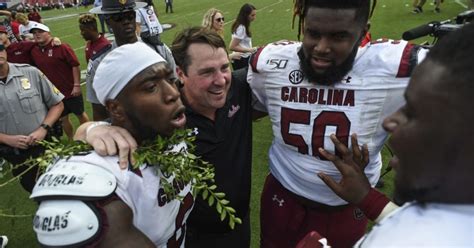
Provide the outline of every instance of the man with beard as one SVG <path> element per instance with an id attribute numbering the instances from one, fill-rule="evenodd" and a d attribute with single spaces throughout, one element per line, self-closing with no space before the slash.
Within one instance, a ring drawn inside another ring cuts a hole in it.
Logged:
<path id="1" fill-rule="evenodd" d="M 371 187 L 367 177 L 363 172 L 364 167 L 354 162 L 352 152 L 333 136 L 333 142 L 343 157 L 338 157 L 321 149 L 321 153 L 332 162 L 342 175 L 342 179 L 338 182 L 324 173 L 317 174 L 328 186 L 342 198 L 360 207 L 369 218 L 377 222 L 369 233 L 357 243 L 356 247 L 400 247 L 471 247 L 474 243 L 473 227 L 474 221 L 474 191 L 472 185 L 472 176 L 474 172 L 472 149 L 474 149 L 473 130 L 469 124 L 474 120 L 472 97 L 474 77 L 472 69 L 472 55 L 474 51 L 474 24 L 469 24 L 460 30 L 446 36 L 431 49 L 426 58 L 415 70 L 405 93 L 406 104 L 396 112 L 385 119 L 382 126 L 391 134 L 390 144 L 394 151 L 395 155 L 390 162 L 396 172 L 395 183 L 395 195 L 397 202 L 404 204 L 394 212 L 386 197 Z"/>
<path id="2" fill-rule="evenodd" d="M 93 111 L 93 120 L 103 120 L 107 118 L 108 114 L 105 108 L 98 100 L 93 87 L 93 81 L 96 69 L 104 57 L 112 50 L 124 44 L 130 44 L 141 40 L 136 37 L 136 22 L 135 24 L 136 15 L 135 10 L 146 5 L 144 2 L 136 2 L 133 0 L 127 0 L 123 1 L 119 0 L 103 0 L 101 5 L 90 10 L 90 13 L 95 14 L 104 15 L 108 26 L 112 28 L 115 38 L 110 49 L 103 49 L 90 59 L 88 66 L 86 76 L 87 96 L 87 100 L 91 103 Z M 148 45 L 165 59 L 172 70 L 173 74 L 173 78 L 176 78 L 175 73 L 175 63 L 170 50 L 165 44 L 159 45 Z"/>
<path id="3" fill-rule="evenodd" d="M 313 175 L 323 172 L 337 180 L 341 177 L 339 171 L 319 153 L 318 147 L 331 151 L 335 150 L 329 138 L 333 132 L 341 142 L 351 148 L 352 141 L 348 138 L 351 133 L 358 133 L 360 142 L 365 144 L 362 152 L 372 154 L 367 158 L 368 165 L 365 171 L 373 187 L 379 178 L 382 164 L 380 151 L 388 134 L 379 126 L 383 119 L 403 104 L 402 94 L 414 66 L 424 57 L 425 51 L 403 41 L 388 41 L 375 42 L 359 47 L 366 34 L 370 8 L 370 0 L 301 0 L 295 2 L 295 13 L 300 17 L 299 26 L 304 35 L 303 42 L 281 42 L 270 44 L 256 52 L 250 62 L 248 81 L 259 103 L 255 108 L 269 113 L 273 128 L 274 140 L 269 151 L 270 173 L 266 180 L 261 199 L 261 247 L 294 247 L 310 230 L 316 230 L 335 247 L 350 247 L 366 232 L 367 220 L 358 208 L 350 205 L 331 191 L 322 180 Z"/>
<path id="4" fill-rule="evenodd" d="M 41 202 L 33 222 L 38 239 L 43 246 L 53 247 L 183 247 L 186 228 L 186 219 L 193 206 L 193 198 L 191 194 L 191 185 L 178 183 L 171 176 L 162 174 L 159 165 L 141 165 L 134 169 L 123 171 L 117 166 L 118 156 L 103 157 L 92 152 L 87 154 L 75 155 L 52 164 L 38 180 L 31 197 Z M 94 87 L 101 103 L 107 106 L 111 116 L 112 124 L 127 129 L 137 141 L 139 145 L 148 140 L 153 140 L 159 135 L 163 137 L 171 136 L 175 129 L 184 127 L 186 119 L 184 115 L 184 107 L 180 99 L 180 94 L 173 82 L 169 80 L 172 74 L 164 59 L 145 44 L 139 42 L 121 46 L 108 54 L 101 63 L 96 73 Z M 160 180 L 165 180 L 176 185 L 177 195 L 182 199 L 168 199 Z M 183 152 L 185 144 L 177 144 L 172 151 Z"/>

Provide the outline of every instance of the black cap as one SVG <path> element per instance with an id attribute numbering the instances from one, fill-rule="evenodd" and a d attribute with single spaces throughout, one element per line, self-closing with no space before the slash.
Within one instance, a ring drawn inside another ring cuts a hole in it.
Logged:
<path id="1" fill-rule="evenodd" d="M 135 2 L 135 0 L 103 0 L 102 2 L 102 6 L 99 6 L 92 9 L 88 12 L 95 14 L 112 14 L 130 11 L 143 7 L 147 5 L 145 2 Z"/>

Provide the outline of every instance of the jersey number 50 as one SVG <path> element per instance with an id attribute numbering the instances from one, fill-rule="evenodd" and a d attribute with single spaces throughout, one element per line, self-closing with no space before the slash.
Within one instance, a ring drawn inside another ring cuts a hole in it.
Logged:
<path id="1" fill-rule="evenodd" d="M 313 128 L 311 136 L 311 141 L 312 155 L 326 161 L 326 159 L 320 156 L 318 148 L 323 147 L 324 149 L 324 143 L 327 126 L 336 126 L 336 136 L 340 142 L 348 146 L 348 141 L 351 124 L 350 121 L 344 112 L 328 111 L 322 111 L 314 120 L 312 124 Z M 311 125 L 311 111 L 305 110 L 300 110 L 282 107 L 281 110 L 281 134 L 283 139 L 286 144 L 294 146 L 298 148 L 298 152 L 304 154 L 308 154 L 309 147 L 306 143 L 302 135 L 290 133 L 290 123 Z M 339 156 L 338 152 L 335 153 Z"/>

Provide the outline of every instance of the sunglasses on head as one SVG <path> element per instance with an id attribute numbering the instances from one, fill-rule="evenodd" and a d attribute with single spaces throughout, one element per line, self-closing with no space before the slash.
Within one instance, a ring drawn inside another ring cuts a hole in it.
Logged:
<path id="1" fill-rule="evenodd" d="M 126 12 L 118 13 L 114 14 L 110 14 L 106 15 L 106 19 L 111 20 L 112 20 L 115 22 L 120 22 L 124 20 L 134 20 L 136 16 L 135 13 L 135 11 L 128 11 Z"/>
<path id="2" fill-rule="evenodd" d="M 224 17 L 219 17 L 221 18 L 216 18 L 215 21 L 220 22 L 224 22 Z"/>
<path id="3" fill-rule="evenodd" d="M 0 52 L 5 50 L 5 48 L 4 44 L 0 44 Z"/>

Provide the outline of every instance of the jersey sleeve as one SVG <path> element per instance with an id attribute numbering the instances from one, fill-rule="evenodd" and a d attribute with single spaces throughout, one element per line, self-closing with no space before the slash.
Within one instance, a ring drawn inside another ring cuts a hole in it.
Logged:
<path id="1" fill-rule="evenodd" d="M 260 61 L 260 56 L 265 47 L 262 47 L 257 50 L 257 52 L 251 55 L 250 62 L 250 66 L 248 70 L 247 76 L 247 80 L 252 90 L 252 105 L 253 109 L 263 112 L 267 112 L 266 105 L 266 99 L 264 83 L 266 78 L 265 74 L 261 74 L 258 69 L 262 66 L 258 64 L 261 60 Z"/>

